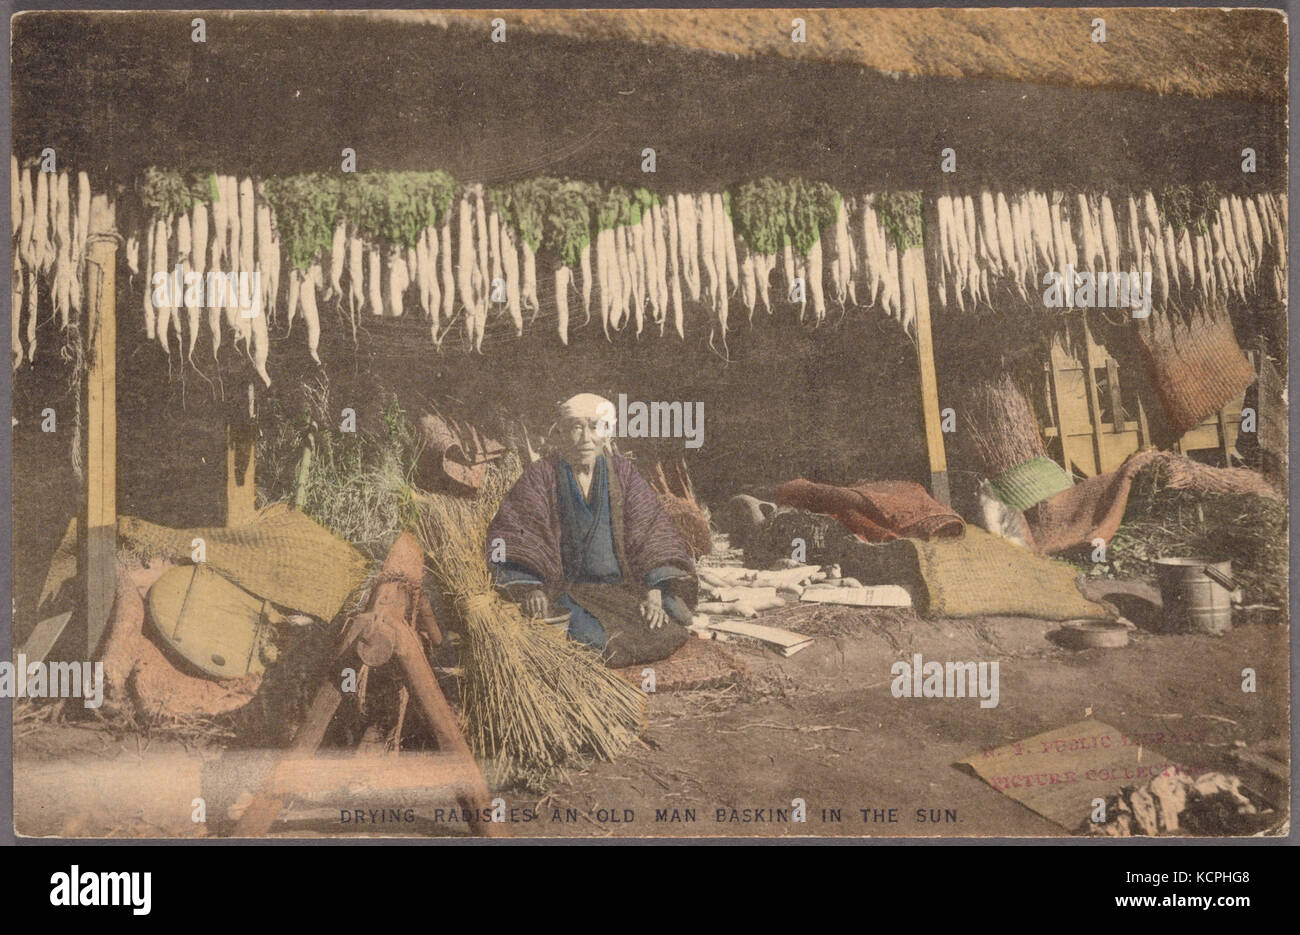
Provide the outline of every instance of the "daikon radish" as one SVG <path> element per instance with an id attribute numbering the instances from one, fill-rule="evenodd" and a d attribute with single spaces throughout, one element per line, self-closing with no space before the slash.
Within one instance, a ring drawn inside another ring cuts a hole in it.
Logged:
<path id="1" fill-rule="evenodd" d="M 847 286 L 845 275 L 847 246 L 840 240 L 840 227 L 838 220 L 828 227 L 829 253 L 828 262 L 832 286 L 832 295 L 842 309 L 847 299 Z M 844 212 L 843 198 L 839 200 L 839 211 Z M 749 311 L 752 319 L 753 306 L 749 304 Z M 742 274 L 742 294 L 744 293 L 743 272 Z"/>
<path id="2" fill-rule="evenodd" d="M 632 271 L 628 266 L 628 228 L 616 228 L 609 232 L 614 236 L 615 290 L 614 301 L 614 315 L 610 316 L 610 323 L 616 330 L 621 328 L 632 312 L 632 304 L 629 297 L 632 293 Z"/>
<path id="3" fill-rule="evenodd" d="M 756 305 L 757 281 L 754 256 L 746 244 L 742 242 L 739 246 L 738 252 L 741 274 L 741 297 L 747 311 L 748 320 L 752 322 L 753 313 Z"/>
<path id="4" fill-rule="evenodd" d="M 798 276 L 792 245 L 787 241 L 782 245 L 781 254 L 782 269 L 786 287 L 786 298 L 791 304 L 795 304 L 795 287 Z"/>
<path id="5" fill-rule="evenodd" d="M 520 250 L 522 263 L 521 286 L 521 300 L 524 309 L 531 311 L 530 322 L 535 320 L 540 308 L 537 289 L 536 254 L 530 245 L 521 236 L 520 241 Z"/>
<path id="6" fill-rule="evenodd" d="M 37 290 L 38 272 L 34 267 L 29 267 L 27 283 L 25 294 L 27 305 L 27 358 L 29 363 L 34 362 L 34 357 L 37 347 L 37 323 L 38 301 Z"/>
<path id="7" fill-rule="evenodd" d="M 886 312 L 896 319 L 902 321 L 900 265 L 900 257 L 899 252 L 892 240 L 887 240 L 886 247 L 886 268 L 882 302 Z"/>
<path id="8" fill-rule="evenodd" d="M 81 311 L 82 271 L 86 255 L 86 248 L 89 230 L 91 195 L 90 179 L 87 172 L 80 171 L 77 177 L 76 218 L 73 256 L 75 265 L 74 288 L 74 310 Z"/>
<path id="9" fill-rule="evenodd" d="M 826 313 L 826 306 L 823 288 L 823 254 L 821 237 L 810 245 L 807 255 L 809 286 L 813 303 L 814 319 L 819 323 L 825 319 Z"/>
<path id="10" fill-rule="evenodd" d="M 1167 307 L 1169 295 L 1170 283 L 1169 271 L 1163 243 L 1163 236 L 1159 228 L 1155 227 L 1148 230 L 1149 242 L 1148 246 L 1153 264 L 1153 271 L 1156 288 L 1156 297 L 1161 308 Z"/>
<path id="11" fill-rule="evenodd" d="M 23 216 L 22 208 L 20 174 L 16 155 L 11 153 L 11 219 L 12 237 L 16 240 L 20 234 Z M 20 306 L 14 305 L 15 310 Z"/>
<path id="12" fill-rule="evenodd" d="M 156 223 L 151 220 L 146 223 L 143 236 L 145 260 L 144 266 L 145 272 L 142 288 L 144 320 L 147 340 L 152 341 L 156 336 L 156 326 L 157 310 L 154 305 L 152 291 L 155 258 L 154 254 Z"/>
<path id="13" fill-rule="evenodd" d="M 406 265 L 406 261 L 403 250 L 396 246 L 390 246 L 387 258 L 388 282 L 388 300 L 385 311 L 388 317 L 400 317 L 403 311 L 403 295 L 409 283 L 409 276 Z"/>
<path id="14" fill-rule="evenodd" d="M 209 231 L 209 215 L 206 203 L 196 201 L 191 210 L 190 216 L 191 256 L 191 268 L 201 277 L 205 274 L 207 266 Z"/>
<path id="15" fill-rule="evenodd" d="M 342 296 L 342 275 L 349 257 L 348 251 L 347 222 L 343 217 L 336 217 L 332 238 L 330 256 L 329 296 Z"/>
<path id="16" fill-rule="evenodd" d="M 268 231 L 266 243 L 267 253 L 264 271 L 264 294 L 266 298 L 268 314 L 268 327 L 278 312 L 278 299 L 281 276 L 282 254 L 281 243 L 268 205 L 267 223 Z"/>
<path id="17" fill-rule="evenodd" d="M 148 289 L 154 292 L 154 312 L 156 320 L 156 338 L 166 353 L 170 356 L 169 335 L 173 311 L 171 304 L 171 269 L 168 258 L 169 225 L 165 219 L 160 216 L 155 223 L 154 232 L 153 271 Z M 152 278 L 161 273 L 167 278 L 161 286 L 155 286 Z"/>
<path id="18" fill-rule="evenodd" d="M 202 302 L 191 299 L 201 299 L 202 285 L 193 290 L 188 287 L 189 274 L 193 271 L 192 260 L 194 251 L 190 216 L 182 211 L 177 220 L 177 249 L 180 272 L 179 295 L 174 298 L 186 312 L 184 320 L 186 325 L 185 340 L 182 346 L 188 360 L 192 361 L 201 321 Z M 199 247 L 201 253 L 203 248 Z"/>
<path id="19" fill-rule="evenodd" d="M 449 325 L 454 318 L 454 306 L 456 287 L 455 283 L 451 227 L 451 212 L 450 207 L 445 213 L 439 232 L 439 263 L 441 286 L 441 309 L 439 320 L 442 325 Z"/>
<path id="20" fill-rule="evenodd" d="M 596 254 L 595 261 L 597 278 L 600 287 L 599 294 L 599 308 L 602 330 L 606 339 L 610 340 L 609 327 L 614 305 L 613 288 L 616 262 L 612 252 L 612 231 L 605 229 L 599 231 L 596 236 Z"/>
<path id="21" fill-rule="evenodd" d="M 1013 229 L 1011 223 L 1010 208 L 1004 193 L 999 190 L 994 201 L 994 220 L 996 236 L 998 241 L 998 253 L 1001 260 L 1003 274 L 1019 280 L 1023 278 L 1018 262 Z"/>
<path id="22" fill-rule="evenodd" d="M 722 298 L 718 308 L 719 324 L 725 340 L 727 304 L 726 300 L 730 292 L 729 282 L 732 281 L 731 271 L 732 255 L 734 255 L 734 238 L 729 245 L 727 232 L 729 220 L 720 194 L 716 193 L 710 196 L 712 204 L 712 227 L 714 239 L 714 261 L 717 267 L 720 294 Z M 738 269 L 734 280 L 738 280 Z"/>
<path id="23" fill-rule="evenodd" d="M 759 264 L 757 270 L 757 282 L 760 301 L 766 313 L 770 316 L 773 312 L 770 294 L 770 278 L 776 264 L 776 254 L 760 254 L 758 256 Z"/>
<path id="24" fill-rule="evenodd" d="M 440 344 L 439 328 L 441 315 L 442 293 L 442 286 L 439 273 L 441 264 L 440 234 L 437 228 L 431 227 L 428 230 L 428 257 L 429 267 L 430 309 L 431 335 L 436 346 Z"/>
<path id="25" fill-rule="evenodd" d="M 13 355 L 12 368 L 16 371 L 21 364 L 24 356 L 21 340 L 20 316 L 23 308 L 24 292 L 24 272 L 22 262 L 18 252 L 14 251 L 12 257 L 11 296 L 11 350 Z M 18 189 L 16 185 L 13 190 L 17 199 Z"/>
<path id="26" fill-rule="evenodd" d="M 699 236 L 702 264 L 704 272 L 705 292 L 716 310 L 718 304 L 716 296 L 721 289 L 720 278 L 715 246 L 721 239 L 715 239 L 712 199 L 709 195 L 700 196 L 698 204 Z M 725 257 L 722 263 L 722 275 L 725 276 Z"/>
<path id="27" fill-rule="evenodd" d="M 1244 213 L 1252 249 L 1256 258 L 1256 263 L 1261 262 L 1265 252 L 1265 243 L 1262 224 L 1254 199 L 1246 199 L 1244 205 Z"/>
<path id="28" fill-rule="evenodd" d="M 309 352 L 314 362 L 320 364 L 318 349 L 320 334 L 320 325 L 316 294 L 317 285 L 324 276 L 318 266 L 314 266 L 301 276 L 299 299 L 302 313 L 306 325 Z M 377 247 L 374 255 L 379 256 Z"/>
<path id="29" fill-rule="evenodd" d="M 647 210 L 643 219 L 646 225 L 645 236 L 646 253 L 648 265 L 647 274 L 647 290 L 650 297 L 650 304 L 653 322 L 660 325 L 660 335 L 665 319 L 668 305 L 666 291 L 663 285 L 661 249 L 662 236 L 659 229 L 657 205 L 653 205 Z"/>
<path id="30" fill-rule="evenodd" d="M 225 249 L 225 263 L 224 270 L 229 273 L 237 274 L 242 270 L 241 259 L 241 221 L 237 182 L 232 176 L 222 176 L 221 181 L 224 187 L 223 197 L 227 200 L 227 220 L 229 241 Z M 240 327 L 236 324 L 235 329 L 237 333 Z"/>
<path id="31" fill-rule="evenodd" d="M 256 234 L 255 221 L 255 201 L 252 181 L 247 177 L 240 181 L 238 191 L 240 226 L 240 270 L 250 271 L 255 270 L 255 248 L 254 243 Z"/>
<path id="32" fill-rule="evenodd" d="M 405 262 L 407 275 L 405 292 L 409 292 L 418 286 L 417 280 L 418 268 L 418 255 L 415 247 L 407 247 L 405 250 Z M 402 308 L 405 309 L 405 295 Z"/>
<path id="33" fill-rule="evenodd" d="M 667 219 L 668 211 L 666 203 L 656 202 L 652 208 L 656 260 L 657 288 L 659 293 L 661 310 L 658 320 L 661 336 L 672 302 L 669 271 L 670 263 L 668 242 L 670 238 Z"/>
<path id="34" fill-rule="evenodd" d="M 630 251 L 628 257 L 628 264 L 632 279 L 632 311 L 636 326 L 636 334 L 640 335 L 643 327 L 646 296 L 645 238 L 642 223 L 638 222 L 628 228 L 630 240 Z"/>
<path id="35" fill-rule="evenodd" d="M 693 196 L 680 192 L 676 197 L 678 218 L 679 250 L 687 291 L 692 301 L 699 302 L 701 295 L 701 276 L 699 264 L 700 252 L 698 230 L 698 220 Z"/>
<path id="36" fill-rule="evenodd" d="M 347 238 L 347 267 L 349 282 L 348 289 L 351 316 L 355 320 L 364 306 L 366 295 L 364 288 L 364 243 L 355 230 Z M 290 321 L 295 312 L 291 300 L 289 312 Z M 290 277 L 290 290 L 294 288 L 294 278 Z"/>
<path id="37" fill-rule="evenodd" d="M 287 323 L 291 331 L 293 321 L 298 314 L 301 304 L 301 278 L 298 274 L 299 270 L 291 268 L 288 289 L 288 302 Z"/>
<path id="38" fill-rule="evenodd" d="M 682 274 L 680 268 L 680 234 L 678 230 L 678 219 L 674 195 L 669 197 L 663 212 L 668 291 L 674 328 L 680 338 L 684 338 L 683 301 Z"/>
<path id="39" fill-rule="evenodd" d="M 1239 254 L 1246 266 L 1247 272 L 1253 272 L 1258 263 L 1257 256 L 1252 250 L 1246 218 L 1240 197 L 1233 194 L 1228 200 L 1233 227 L 1237 242 Z"/>
<path id="40" fill-rule="evenodd" d="M 465 307 L 467 332 L 472 342 L 476 318 L 476 312 L 474 306 L 476 299 L 473 289 L 473 269 L 476 262 L 473 245 L 473 207 L 467 193 L 460 199 L 458 210 L 456 285 L 461 303 Z"/>
<path id="41" fill-rule="evenodd" d="M 488 242 L 490 253 L 490 266 L 491 280 L 489 291 L 495 302 L 497 293 L 497 280 L 505 280 L 500 231 L 500 219 L 495 209 L 488 210 Z"/>
<path id="42" fill-rule="evenodd" d="M 490 290 L 491 276 L 489 257 L 489 234 L 487 223 L 485 201 L 482 186 L 477 184 L 470 187 L 474 212 L 474 252 L 480 278 L 480 293 L 475 304 L 483 310 L 481 320 L 485 320 L 488 294 Z"/>
<path id="43" fill-rule="evenodd" d="M 863 271 L 867 287 L 866 304 L 872 307 L 879 297 L 883 287 L 884 272 L 887 261 L 883 244 L 878 235 L 879 221 L 875 211 L 872 196 L 867 195 L 863 197 L 861 224 L 863 249 Z"/>
<path id="44" fill-rule="evenodd" d="M 733 292 L 740 287 L 740 279 L 739 266 L 736 245 L 736 236 L 733 223 L 721 193 L 713 194 L 715 221 L 719 222 L 722 229 L 722 234 L 729 292 Z"/>
<path id="45" fill-rule="evenodd" d="M 50 197 L 49 173 L 38 170 L 36 180 L 35 213 L 35 223 L 33 231 L 33 241 L 35 253 L 35 265 L 39 272 L 47 274 L 54 262 L 54 250 L 50 241 L 49 221 Z"/>
<path id="46" fill-rule="evenodd" d="M 980 195 L 979 213 L 982 250 L 981 259 L 988 268 L 991 273 L 1001 274 L 1003 265 L 998 243 L 996 207 L 993 195 L 986 189 L 982 189 Z"/>
<path id="47" fill-rule="evenodd" d="M 432 264 L 429 252 L 429 242 L 432 229 L 427 227 L 420 230 L 414 251 L 415 257 L 415 265 L 412 270 L 417 289 L 418 303 L 426 319 L 430 317 L 432 313 L 431 309 L 429 276 Z"/>
<path id="48" fill-rule="evenodd" d="M 225 194 L 218 175 L 216 189 L 216 198 L 212 201 L 211 235 L 208 269 L 220 273 L 226 254 L 226 239 L 228 235 L 228 203 L 225 199 Z"/>
<path id="49" fill-rule="evenodd" d="M 61 321 L 61 326 L 64 330 L 69 326 L 71 309 L 70 288 L 72 278 L 71 196 L 68 172 L 58 173 L 53 214 L 55 218 L 54 233 L 56 254 L 54 304 Z"/>
<path id="50" fill-rule="evenodd" d="M 514 326 L 516 337 L 521 336 L 523 331 L 523 322 L 520 285 L 519 253 L 514 240 L 514 234 L 508 225 L 502 224 L 500 232 L 503 268 L 507 289 L 507 310 Z M 585 276 L 590 277 L 590 268 Z"/>
<path id="51" fill-rule="evenodd" d="M 848 219 L 848 209 L 844 199 L 840 197 L 834 227 L 834 234 L 836 250 L 835 262 L 838 267 L 839 282 L 836 286 L 836 298 L 842 308 L 853 284 L 852 240 L 850 235 Z"/>
<path id="52" fill-rule="evenodd" d="M 583 306 L 586 322 L 590 322 L 591 312 L 591 300 L 593 289 L 593 281 L 592 246 L 589 242 L 583 245 L 580 254 L 580 269 L 582 277 L 582 292 Z"/>
<path id="53" fill-rule="evenodd" d="M 19 253 L 25 268 L 31 270 L 36 264 L 35 241 L 35 207 L 34 184 L 30 167 L 21 171 L 20 194 L 23 207 L 23 218 L 19 236 Z"/>
<path id="54" fill-rule="evenodd" d="M 367 267 L 366 276 L 369 308 L 372 316 L 385 316 L 384 304 L 382 282 L 382 262 L 380 248 L 376 245 L 367 245 Z"/>
<path id="55" fill-rule="evenodd" d="M 557 330 L 562 344 L 568 345 L 568 323 L 569 319 L 568 296 L 568 290 L 572 272 L 566 265 L 558 264 L 555 270 L 554 279 L 556 296 L 557 318 Z"/>

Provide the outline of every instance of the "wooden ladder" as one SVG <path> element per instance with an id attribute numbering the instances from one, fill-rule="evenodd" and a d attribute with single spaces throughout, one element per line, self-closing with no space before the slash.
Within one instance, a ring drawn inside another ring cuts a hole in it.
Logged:
<path id="1" fill-rule="evenodd" d="M 443 638 L 422 588 L 423 553 L 411 533 L 403 533 L 394 543 L 379 574 L 366 610 L 350 617 L 321 678 L 306 717 L 287 751 L 274 766 L 265 784 L 237 821 L 235 837 L 260 837 L 267 834 L 287 798 L 300 797 L 318 801 L 346 795 L 348 790 L 363 787 L 373 794 L 418 788 L 422 795 L 444 793 L 471 815 L 468 823 L 474 834 L 493 837 L 506 835 L 504 824 L 487 820 L 491 805 L 487 785 L 431 668 L 416 628 L 420 629 L 436 647 Z M 437 741 L 438 754 L 385 756 L 359 755 L 345 758 L 322 758 L 315 755 L 344 697 L 340 684 L 341 669 L 355 662 L 376 669 L 395 660 L 405 686 Z"/>

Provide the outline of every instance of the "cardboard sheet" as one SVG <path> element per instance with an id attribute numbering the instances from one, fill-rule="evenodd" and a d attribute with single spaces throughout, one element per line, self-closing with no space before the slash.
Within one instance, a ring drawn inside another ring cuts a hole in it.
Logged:
<path id="1" fill-rule="evenodd" d="M 1094 799 L 1108 797 L 1127 785 L 1140 785 L 1165 772 L 1172 774 L 1181 767 L 1153 749 L 1142 745 L 1140 737 L 1127 734 L 1107 724 L 1093 720 L 1084 720 L 997 748 L 979 751 L 959 762 L 1002 793 L 1070 831 L 1076 831 L 1091 813 Z"/>

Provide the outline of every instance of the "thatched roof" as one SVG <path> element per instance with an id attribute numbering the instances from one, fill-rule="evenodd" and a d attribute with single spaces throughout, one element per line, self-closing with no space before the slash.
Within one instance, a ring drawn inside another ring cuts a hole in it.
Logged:
<path id="1" fill-rule="evenodd" d="M 1287 23 L 1282 11 L 1261 9 L 1079 9 L 606 10 L 466 11 L 364 14 L 385 18 L 419 18 L 431 24 L 488 23 L 497 15 L 527 30 L 585 38 L 601 38 L 665 44 L 738 56 L 774 56 L 805 60 L 855 64 L 883 72 L 929 77 L 976 78 L 1062 86 L 1119 89 L 1188 96 L 1280 100 L 1286 97 Z M 807 42 L 791 42 L 791 20 L 797 15 L 806 21 Z M 1092 21 L 1099 16 L 1106 21 L 1106 43 L 1092 42 Z"/>

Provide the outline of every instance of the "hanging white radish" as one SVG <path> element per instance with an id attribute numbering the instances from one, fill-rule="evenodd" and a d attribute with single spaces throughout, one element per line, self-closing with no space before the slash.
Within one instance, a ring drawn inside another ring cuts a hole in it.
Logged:
<path id="1" fill-rule="evenodd" d="M 828 227 L 829 254 L 827 258 L 831 280 L 833 298 L 843 308 L 847 298 L 847 285 L 846 276 L 848 264 L 847 259 L 847 244 L 840 239 L 841 226 L 839 220 L 845 211 L 844 200 L 839 198 L 836 220 Z M 752 305 L 750 311 L 752 315 Z"/>
<path id="2" fill-rule="evenodd" d="M 409 277 L 404 250 L 394 244 L 389 249 L 387 257 L 388 281 L 388 287 L 386 312 L 389 317 L 400 317 L 403 312 L 403 296 L 409 284 Z"/>
<path id="3" fill-rule="evenodd" d="M 490 252 L 490 278 L 489 295 L 495 304 L 497 297 L 497 286 L 498 280 L 504 281 L 505 277 L 502 256 L 501 228 L 499 216 L 494 208 L 488 210 L 488 244 Z M 499 304 L 509 305 L 507 301 Z"/>
<path id="4" fill-rule="evenodd" d="M 49 173 L 38 170 L 36 182 L 35 218 L 34 233 L 35 265 L 42 274 L 48 273 L 54 262 L 54 251 L 50 241 L 49 218 L 50 206 Z"/>
<path id="5" fill-rule="evenodd" d="M 609 327 L 617 303 L 614 295 L 617 272 L 617 263 L 614 253 L 614 235 L 612 230 L 605 229 L 598 232 L 596 240 L 596 267 L 600 286 L 599 307 L 603 332 L 607 340 L 610 340 Z"/>
<path id="6" fill-rule="evenodd" d="M 475 297 L 472 285 L 475 260 L 473 245 L 473 211 L 468 193 L 460 199 L 458 207 L 456 286 L 462 304 L 465 309 L 465 319 L 467 334 L 472 345 L 477 317 L 474 307 Z"/>
<path id="7" fill-rule="evenodd" d="M 823 252 L 821 236 L 816 238 L 809 247 L 806 257 L 808 274 L 808 287 L 812 301 L 815 322 L 821 323 L 826 317 L 826 304 L 824 294 L 823 271 Z"/>
<path id="8" fill-rule="evenodd" d="M 348 257 L 347 221 L 340 216 L 335 219 L 330 251 L 330 269 L 329 282 L 330 290 L 326 297 L 342 296 L 342 276 Z"/>
<path id="9" fill-rule="evenodd" d="M 369 307 L 372 316 L 381 316 L 385 314 L 382 283 L 382 271 L 381 252 L 379 247 L 375 245 L 367 245 L 367 258 L 366 283 Z"/>
<path id="10" fill-rule="evenodd" d="M 302 278 L 299 298 L 303 316 L 307 329 L 308 348 L 313 361 L 317 364 L 321 363 L 318 353 L 320 333 L 320 324 L 316 293 L 317 288 L 323 280 L 323 273 L 319 265 L 313 264 Z"/>
<path id="11" fill-rule="evenodd" d="M 679 338 L 684 338 L 683 298 L 680 245 L 680 235 L 678 229 L 678 216 L 675 196 L 670 196 L 664 211 L 668 271 L 668 284 L 674 328 Z"/>
<path id="12" fill-rule="evenodd" d="M 1009 276 L 1018 280 L 1022 279 L 1021 271 L 1017 260 L 1017 255 L 1010 215 L 1010 209 L 1005 194 L 999 190 L 994 201 L 994 221 L 1003 275 Z"/>
<path id="13" fill-rule="evenodd" d="M 659 310 L 657 321 L 662 335 L 671 300 L 668 269 L 669 265 L 667 222 L 666 218 L 667 208 L 657 200 L 652 207 L 652 225 L 654 233 L 653 243 L 655 256 L 655 274 L 656 288 L 659 299 Z"/>
<path id="14" fill-rule="evenodd" d="M 742 242 L 739 246 L 738 255 L 741 273 L 741 297 L 747 311 L 748 318 L 751 323 L 757 299 L 757 276 L 755 268 L 755 255 L 749 250 L 748 245 Z"/>
<path id="15" fill-rule="evenodd" d="M 568 290 L 572 272 L 569 267 L 562 264 L 557 264 L 554 276 L 554 280 L 556 295 L 557 319 L 557 330 L 562 344 L 568 345 L 568 323 L 569 319 L 568 296 Z"/>
<path id="16" fill-rule="evenodd" d="M 350 315 L 354 322 L 364 306 L 366 295 L 364 287 L 365 250 L 363 241 L 354 228 L 346 239 L 349 309 Z M 289 311 L 290 321 L 294 313 L 292 300 Z"/>
<path id="17" fill-rule="evenodd" d="M 519 255 L 514 239 L 514 234 L 508 225 L 503 224 L 500 231 L 502 260 L 504 276 L 506 281 L 507 309 L 515 329 L 516 336 L 522 336 L 523 322 L 520 284 Z M 589 282 L 590 272 L 589 268 L 586 274 Z"/>
<path id="18" fill-rule="evenodd" d="M 445 212 L 439 235 L 439 262 L 442 296 L 440 319 L 443 326 L 449 326 L 454 319 L 454 303 L 456 289 L 452 248 L 451 219 L 452 213 L 449 207 Z"/>
<path id="19" fill-rule="evenodd" d="M 699 237 L 706 293 L 715 311 L 719 308 L 718 293 L 724 290 L 721 280 L 725 275 L 725 257 L 721 258 L 722 262 L 720 271 L 717 247 L 721 242 L 720 232 L 715 238 L 715 223 L 713 215 L 713 204 L 710 196 L 705 195 L 700 198 L 698 206 L 699 212 Z"/>
<path id="20" fill-rule="evenodd" d="M 154 311 L 156 322 L 156 337 L 165 352 L 170 356 L 169 336 L 173 313 L 171 291 L 171 270 L 168 258 L 169 226 L 167 220 L 159 216 L 154 225 L 154 244 L 151 281 L 147 288 L 153 291 Z M 161 274 L 164 278 L 162 285 L 155 285 L 153 279 Z"/>
<path id="21" fill-rule="evenodd" d="M 53 203 L 55 258 L 54 306 L 64 330 L 69 326 L 71 309 L 70 286 L 72 278 L 71 197 L 68 172 L 62 171 L 57 177 Z"/>
<path id="22" fill-rule="evenodd" d="M 736 237 L 732 221 L 721 193 L 715 193 L 713 197 L 715 222 L 718 222 L 722 229 L 723 244 L 726 267 L 726 273 L 730 291 L 734 291 L 739 288 L 739 267 L 736 246 Z"/>
<path id="23" fill-rule="evenodd" d="M 694 198 L 690 194 L 680 193 L 676 196 L 678 217 L 679 247 L 687 291 L 693 302 L 699 302 L 701 297 L 701 286 L 699 230 Z"/>
<path id="24" fill-rule="evenodd" d="M 582 294 L 583 308 L 586 322 L 590 322 L 591 312 L 591 301 L 593 290 L 593 277 L 592 244 L 588 242 L 581 247 L 579 265 L 582 278 Z"/>
<path id="25" fill-rule="evenodd" d="M 23 215 L 22 210 L 20 176 L 18 162 L 16 155 L 11 153 L 11 221 L 12 237 L 15 241 L 20 233 Z"/>
<path id="26" fill-rule="evenodd" d="M 37 347 L 37 322 L 38 300 L 37 292 L 38 272 L 34 267 L 29 267 L 27 283 L 25 293 L 27 305 L 27 358 L 29 363 L 34 362 L 34 357 Z"/>

